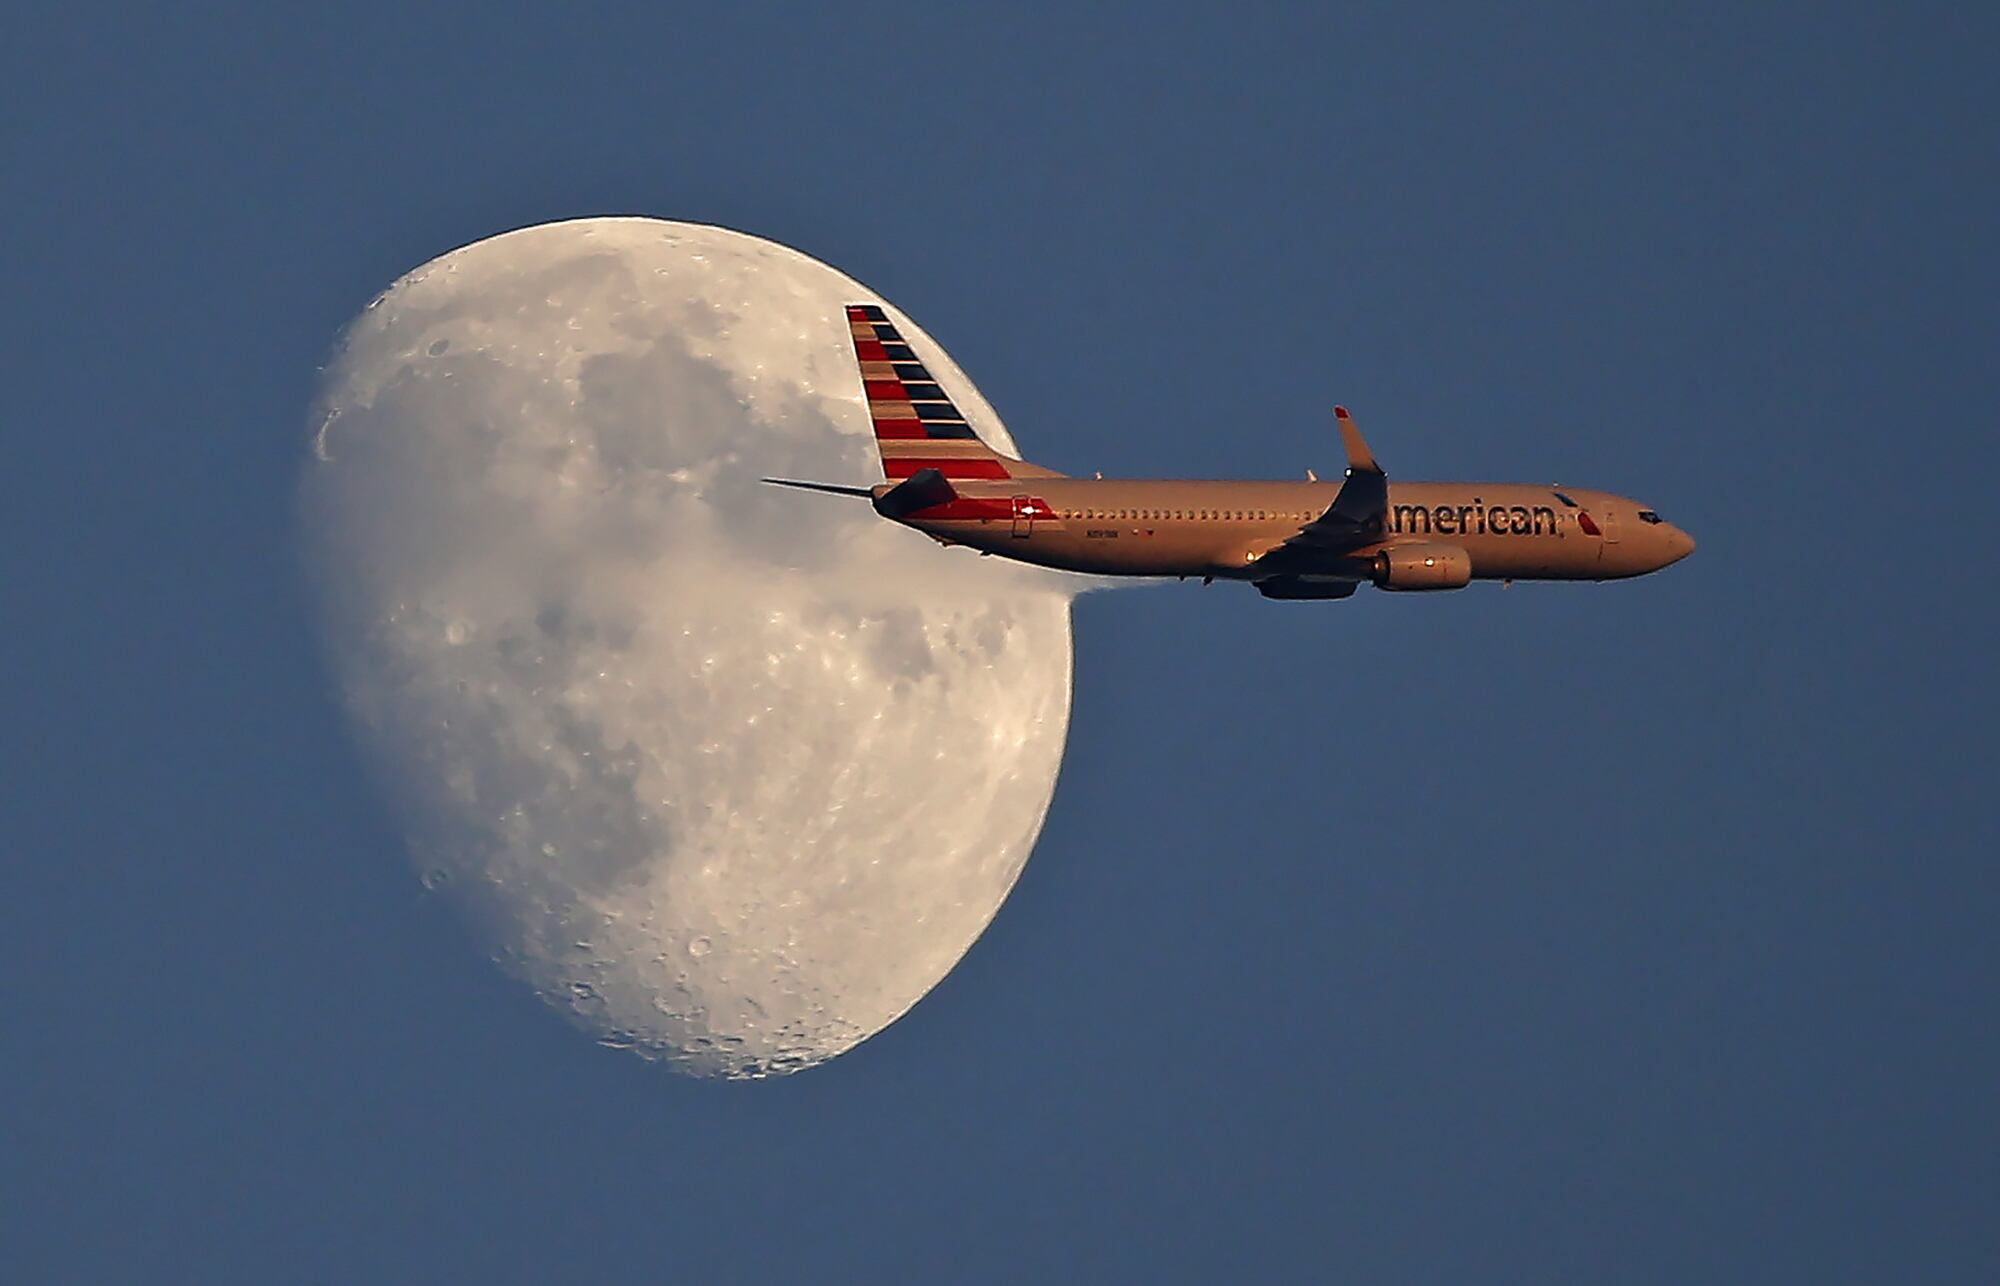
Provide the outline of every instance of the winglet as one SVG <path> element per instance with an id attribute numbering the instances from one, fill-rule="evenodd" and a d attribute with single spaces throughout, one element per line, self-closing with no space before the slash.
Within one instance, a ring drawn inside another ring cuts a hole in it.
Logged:
<path id="1" fill-rule="evenodd" d="M 1334 410 L 1351 472 L 1378 473 L 1382 472 L 1348 411 L 1343 406 L 1336 406 Z"/>

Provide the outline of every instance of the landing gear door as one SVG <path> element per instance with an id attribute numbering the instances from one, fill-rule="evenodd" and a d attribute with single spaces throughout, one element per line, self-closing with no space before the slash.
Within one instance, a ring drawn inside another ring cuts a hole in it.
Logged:
<path id="1" fill-rule="evenodd" d="M 1030 496 L 1024 495 L 1011 496 L 1012 510 L 1012 536 L 1016 538 L 1026 538 L 1031 535 L 1032 525 L 1037 514 L 1035 505 Z"/>

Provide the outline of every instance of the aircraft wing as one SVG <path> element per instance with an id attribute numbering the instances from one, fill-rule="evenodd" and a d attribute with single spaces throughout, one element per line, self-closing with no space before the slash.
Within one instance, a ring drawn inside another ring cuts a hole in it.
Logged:
<path id="1" fill-rule="evenodd" d="M 1335 412 L 1350 465 L 1336 498 L 1323 514 L 1257 560 L 1252 572 L 1268 571 L 1270 575 L 1335 574 L 1350 566 L 1347 558 L 1356 551 L 1381 541 L 1385 531 L 1388 502 L 1387 480 L 1346 409 L 1337 407 Z"/>

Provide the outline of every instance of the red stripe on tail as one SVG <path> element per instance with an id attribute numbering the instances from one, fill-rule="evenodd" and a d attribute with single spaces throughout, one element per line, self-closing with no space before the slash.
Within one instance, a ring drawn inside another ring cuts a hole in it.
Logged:
<path id="1" fill-rule="evenodd" d="M 886 476 L 892 480 L 908 477 L 924 468 L 935 468 L 948 479 L 1007 479 L 1012 476 L 998 458 L 951 458 L 929 459 L 895 458 L 883 460 Z"/>

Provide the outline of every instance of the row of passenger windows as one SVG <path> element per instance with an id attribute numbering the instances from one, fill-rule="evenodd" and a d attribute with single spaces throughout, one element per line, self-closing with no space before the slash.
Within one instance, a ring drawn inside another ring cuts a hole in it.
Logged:
<path id="1" fill-rule="evenodd" d="M 1067 519 L 1140 520 L 1267 520 L 1287 518 L 1307 522 L 1313 515 L 1302 513 L 1280 513 L 1262 510 L 1228 510 L 1090 509 L 1062 511 L 1062 516 Z"/>

